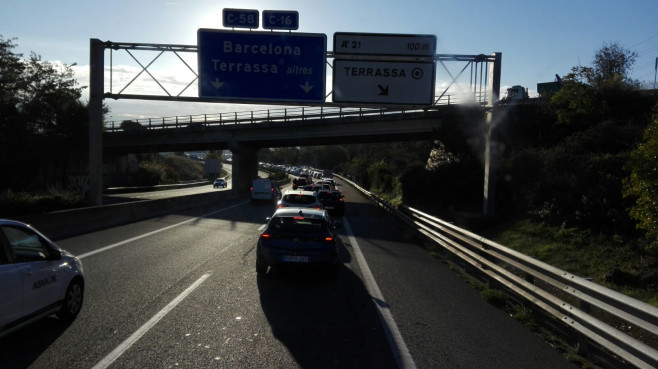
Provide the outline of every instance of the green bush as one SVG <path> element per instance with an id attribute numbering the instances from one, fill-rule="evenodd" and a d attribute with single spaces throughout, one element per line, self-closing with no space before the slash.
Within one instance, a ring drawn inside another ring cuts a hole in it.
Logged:
<path id="1" fill-rule="evenodd" d="M 658 254 L 658 105 L 655 106 L 652 123 L 646 128 L 643 141 L 639 145 L 636 150 L 632 152 L 631 159 L 628 164 L 628 168 L 631 174 L 624 182 L 624 195 L 635 200 L 634 205 L 630 207 L 630 216 L 637 221 L 637 228 L 641 229 L 646 231 L 646 236 L 650 243 L 648 248 L 653 253 Z"/>
<path id="2" fill-rule="evenodd" d="M 66 191 L 58 189 L 50 189 L 47 193 L 37 194 L 33 194 L 25 192 L 15 192 L 8 190 L 0 194 L 0 217 L 10 217 L 49 212 L 88 206 L 83 194 Z"/>

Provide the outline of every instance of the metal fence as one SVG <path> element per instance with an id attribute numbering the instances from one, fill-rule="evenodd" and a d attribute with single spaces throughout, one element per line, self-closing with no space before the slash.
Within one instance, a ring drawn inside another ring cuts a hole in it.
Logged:
<path id="1" fill-rule="evenodd" d="M 354 117 L 380 116 L 425 111 L 436 111 L 441 105 L 450 105 L 454 103 L 449 96 L 445 96 L 438 105 L 422 108 L 410 107 L 404 110 L 397 108 L 382 108 L 325 106 L 317 107 L 298 107 L 222 113 L 192 115 L 137 119 L 129 121 L 133 128 L 142 129 L 163 129 L 202 126 L 215 126 L 241 124 L 288 122 L 294 121 L 315 120 Z M 105 122 L 105 132 L 119 132 L 124 131 L 124 122 L 116 121 Z"/>
<path id="2" fill-rule="evenodd" d="M 447 251 L 490 279 L 494 280 L 518 297 L 561 322 L 564 327 L 568 327 L 578 338 L 580 352 L 587 354 L 588 344 L 596 345 L 611 357 L 637 368 L 658 368 L 658 308 L 614 291 L 537 260 L 418 210 L 406 206 L 396 209 L 374 194 L 345 178 L 338 176 L 356 188 L 378 205 L 393 214 Z"/>

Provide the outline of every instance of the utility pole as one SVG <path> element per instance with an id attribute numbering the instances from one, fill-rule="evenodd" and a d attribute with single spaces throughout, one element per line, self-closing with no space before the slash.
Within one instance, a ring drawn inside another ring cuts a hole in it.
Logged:
<path id="1" fill-rule="evenodd" d="M 95 206 L 102 205 L 102 190 L 103 162 L 102 153 L 103 149 L 102 136 L 102 109 L 104 85 L 104 45 L 99 39 L 90 39 L 90 89 L 89 112 L 89 187 L 88 200 L 90 206 Z"/>
<path id="2" fill-rule="evenodd" d="M 656 72 L 658 72 L 658 57 L 656 57 L 656 63 L 653 68 L 653 88 L 655 91 L 656 87 Z"/>

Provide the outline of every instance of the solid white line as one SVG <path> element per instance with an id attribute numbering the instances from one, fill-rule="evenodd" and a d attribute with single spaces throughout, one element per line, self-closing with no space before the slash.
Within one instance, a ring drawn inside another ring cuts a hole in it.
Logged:
<path id="1" fill-rule="evenodd" d="M 92 369 L 104 369 L 108 367 L 156 324 L 169 312 L 174 308 L 206 279 L 210 276 L 210 272 L 202 276 L 148 321 L 117 347 L 108 355 L 95 365 Z"/>
<path id="2" fill-rule="evenodd" d="M 100 248 L 96 250 L 76 256 L 81 259 L 97 254 L 140 239 L 180 226 L 192 222 L 197 221 L 198 219 L 207 217 L 214 214 L 234 208 L 249 203 L 247 202 L 243 202 L 204 215 L 166 227 L 147 233 L 126 240 L 107 246 Z"/>
<path id="3" fill-rule="evenodd" d="M 342 223 L 349 238 L 350 243 L 354 250 L 358 265 L 363 275 L 365 286 L 371 297 L 379 315 L 380 320 L 386 333 L 387 338 L 390 345 L 399 368 L 412 369 L 416 368 L 415 364 L 401 334 L 398 329 L 386 302 L 375 280 L 363 255 L 353 234 L 346 218 L 343 218 Z"/>

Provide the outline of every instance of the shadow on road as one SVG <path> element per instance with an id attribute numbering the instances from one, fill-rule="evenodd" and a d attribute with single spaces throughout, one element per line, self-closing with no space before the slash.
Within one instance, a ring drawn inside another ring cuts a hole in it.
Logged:
<path id="1" fill-rule="evenodd" d="M 23 328 L 22 329 L 0 339 L 0 367 L 16 369 L 21 368 L 28 368 L 38 359 L 43 352 L 65 332 L 70 325 L 53 316 L 40 320 Z"/>
<path id="2" fill-rule="evenodd" d="M 396 364 L 372 301 L 360 278 L 343 263 L 348 261 L 349 255 L 341 243 L 341 264 L 336 278 L 329 278 L 319 271 L 304 269 L 290 269 L 278 271 L 271 271 L 265 276 L 259 276 L 257 280 L 261 305 L 274 336 L 284 344 L 300 366 L 304 368 L 395 368 Z"/>

